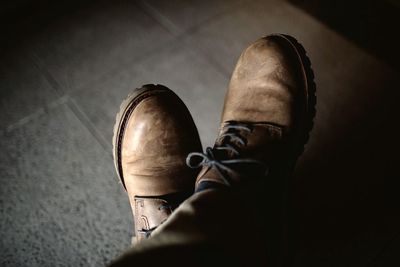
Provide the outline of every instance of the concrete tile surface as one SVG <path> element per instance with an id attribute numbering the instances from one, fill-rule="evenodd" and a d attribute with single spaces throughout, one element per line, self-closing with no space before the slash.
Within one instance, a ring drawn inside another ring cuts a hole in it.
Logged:
<path id="1" fill-rule="evenodd" d="M 91 6 L 60 19 L 52 24 L 39 35 L 33 42 L 33 49 L 37 56 L 39 62 L 53 77 L 65 91 L 72 90 L 95 79 L 119 66 L 121 63 L 132 60 L 139 56 L 144 54 L 161 45 L 171 37 L 165 29 L 135 5 L 134 1 L 105 1 L 95 6 Z"/>
<path id="2" fill-rule="evenodd" d="M 167 43 L 163 48 L 140 60 L 136 61 L 129 65 L 125 65 L 116 71 L 104 76 L 97 81 L 72 93 L 73 98 L 107 140 L 111 142 L 112 132 L 112 126 L 115 121 L 115 115 L 118 111 L 121 101 L 126 98 L 130 91 L 145 84 L 152 83 L 162 84 L 173 90 L 184 101 L 192 115 L 198 128 L 204 146 L 211 146 L 215 140 L 220 121 L 220 115 L 227 86 L 228 78 L 223 75 L 200 54 L 194 52 L 187 48 L 181 40 Z"/>
<path id="3" fill-rule="evenodd" d="M 193 30 L 189 36 L 193 45 L 204 51 L 204 55 L 212 59 L 225 70 L 227 74 L 231 73 L 240 54 L 250 43 L 266 35 L 276 33 L 285 33 L 294 36 L 306 46 L 309 53 L 312 58 L 314 52 L 320 53 L 335 47 L 330 45 L 326 46 L 329 42 L 323 38 L 327 35 L 332 35 L 331 31 L 323 25 L 299 9 L 284 1 L 276 0 L 263 1 L 261 0 L 257 0 L 249 2 L 243 2 L 236 6 L 229 12 L 216 17 L 212 20 Z M 316 39 L 318 35 L 321 39 Z M 340 39 L 340 36 L 335 36 Z"/>
<path id="4" fill-rule="evenodd" d="M 58 98 L 57 92 L 53 89 L 29 56 L 23 52 L 16 57 L 4 56 L 0 63 L 0 128 L 5 129 L 9 127 L 28 116 L 32 113 Z"/>
<path id="5" fill-rule="evenodd" d="M 181 0 L 166 1 L 158 0 L 142 0 L 141 3 L 147 11 L 151 13 L 175 34 L 180 34 L 195 27 L 212 18 L 229 11 L 239 3 L 245 0 L 233 0 L 229 1 L 221 0 L 210 1 L 198 0 L 187 1 Z"/>
<path id="6" fill-rule="evenodd" d="M 1 179 L 0 198 L 1 266 L 103 266 L 129 246 L 132 232 L 132 220 L 129 215 L 130 209 L 127 198 L 120 185 L 116 182 L 113 164 L 109 156 L 64 103 L 34 118 L 28 123 L 15 130 L 3 134 L 0 139 L 2 150 L 8 153 L 1 153 L 0 166 L 0 175 Z"/>

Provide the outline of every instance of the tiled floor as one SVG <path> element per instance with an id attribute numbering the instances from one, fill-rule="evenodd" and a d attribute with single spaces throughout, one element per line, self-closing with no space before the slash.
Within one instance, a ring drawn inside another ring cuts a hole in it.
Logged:
<path id="1" fill-rule="evenodd" d="M 0 141 L 2 152 L 0 156 L 0 266 L 103 266 L 129 246 L 132 224 L 127 198 L 116 179 L 111 158 L 111 137 L 114 118 L 121 101 L 131 89 L 147 83 L 161 83 L 173 89 L 187 104 L 197 124 L 204 146 L 211 145 L 215 138 L 224 95 L 231 71 L 242 49 L 252 41 L 265 34 L 279 32 L 291 34 L 304 44 L 312 61 L 318 88 L 317 116 L 309 145 L 301 159 L 295 177 L 298 245 L 294 266 L 393 266 L 399 246 L 399 230 L 398 195 L 395 189 L 399 185 L 394 174 L 398 162 L 397 151 L 399 147 L 396 112 L 399 80 L 399 73 L 291 4 L 280 0 L 190 1 L 144 1 L 105 1 L 101 4 L 86 6 L 57 18 L 25 42 L 17 44 L 0 62 Z"/>

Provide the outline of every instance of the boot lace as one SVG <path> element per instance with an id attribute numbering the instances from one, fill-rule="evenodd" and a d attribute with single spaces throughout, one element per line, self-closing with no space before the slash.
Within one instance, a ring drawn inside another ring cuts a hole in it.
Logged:
<path id="1" fill-rule="evenodd" d="M 249 158 L 240 158 L 240 151 L 239 147 L 245 146 L 247 145 L 247 140 L 239 134 L 240 130 L 248 132 L 252 132 L 252 128 L 251 125 L 231 121 L 223 127 L 227 130 L 219 136 L 223 140 L 222 145 L 213 147 L 215 148 L 207 147 L 205 153 L 195 152 L 190 153 L 186 159 L 186 164 L 191 168 L 198 168 L 204 166 L 215 168 L 226 185 L 230 186 L 232 183 L 229 173 L 233 173 L 236 175 L 240 174 L 236 167 L 246 165 L 262 170 L 263 175 L 268 174 L 268 167 L 263 162 Z M 233 158 L 219 158 L 221 153 L 218 151 L 225 151 L 233 153 Z M 235 142 L 241 146 L 234 145 Z"/>

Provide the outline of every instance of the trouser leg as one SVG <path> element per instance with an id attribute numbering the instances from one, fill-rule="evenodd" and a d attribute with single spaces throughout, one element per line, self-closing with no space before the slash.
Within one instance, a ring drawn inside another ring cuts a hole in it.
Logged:
<path id="1" fill-rule="evenodd" d="M 162 224 L 153 232 L 150 238 L 133 247 L 111 265 L 114 266 L 137 266 L 141 264 L 148 266 L 154 266 L 165 263 L 169 266 L 219 266 L 228 264 L 232 266 L 263 266 L 266 262 L 266 245 L 262 222 L 259 218 L 260 212 L 255 204 L 256 198 L 245 192 L 228 189 L 221 188 L 217 189 L 208 189 L 196 193 L 188 199 Z"/>

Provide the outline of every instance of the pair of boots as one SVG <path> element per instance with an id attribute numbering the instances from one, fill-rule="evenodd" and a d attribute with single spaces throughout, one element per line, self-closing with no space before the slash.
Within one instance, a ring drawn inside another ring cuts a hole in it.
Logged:
<path id="1" fill-rule="evenodd" d="M 291 36 L 276 34 L 259 39 L 243 51 L 233 73 L 225 99 L 219 133 L 213 148 L 208 147 L 204 154 L 196 127 L 188 110 L 180 98 L 169 89 L 161 85 L 146 85 L 136 90 L 122 103 L 114 130 L 113 147 L 115 166 L 119 177 L 128 194 L 134 217 L 136 237 L 137 241 L 148 238 L 157 227 L 169 218 L 171 214 L 182 202 L 195 193 L 214 188 L 235 188 L 263 179 L 282 179 L 291 173 L 298 157 L 302 152 L 312 126 L 315 113 L 315 86 L 309 60 L 302 46 Z"/>

